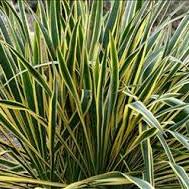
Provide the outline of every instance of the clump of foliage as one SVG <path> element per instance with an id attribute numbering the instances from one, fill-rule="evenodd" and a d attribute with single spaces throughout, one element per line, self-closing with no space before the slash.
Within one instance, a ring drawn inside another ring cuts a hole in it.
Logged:
<path id="1" fill-rule="evenodd" d="M 185 14 L 175 18 L 176 11 L 168 16 L 162 16 L 154 28 L 154 25 L 160 13 L 169 6 L 169 1 L 116 1 L 111 1 L 111 9 L 107 12 L 103 12 L 103 1 L 93 1 L 91 6 L 87 1 L 50 0 L 43 3 L 39 0 L 37 12 L 35 14 L 24 1 L 20 0 L 18 4 L 20 12 L 16 12 L 10 1 L 2 1 L 0 23 L 1 32 L 0 49 L 1 80 L 0 89 L 0 129 L 1 133 L 0 144 L 0 188 L 7 188 L 63 188 L 67 189 L 90 188 L 125 188 L 132 189 L 137 188 L 148 189 L 157 188 L 161 189 L 180 188 L 189 188 L 189 178 L 187 173 L 189 169 L 189 145 L 188 141 L 189 127 L 188 123 L 189 117 L 189 80 L 188 76 L 189 30 L 189 15 Z M 34 32 L 32 33 L 29 29 L 25 11 L 25 5 L 34 18 Z M 174 33 L 170 30 L 170 24 L 182 17 L 182 21 Z"/>

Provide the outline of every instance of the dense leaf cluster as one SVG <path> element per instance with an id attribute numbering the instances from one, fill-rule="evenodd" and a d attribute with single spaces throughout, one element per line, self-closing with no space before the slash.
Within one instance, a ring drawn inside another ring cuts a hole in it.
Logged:
<path id="1" fill-rule="evenodd" d="M 189 54 L 189 14 L 185 14 L 174 17 L 179 8 L 168 16 L 161 12 L 170 6 L 170 1 L 111 1 L 111 6 L 108 11 L 103 9 L 103 1 L 94 1 L 89 6 L 88 1 L 50 0 L 43 4 L 40 0 L 35 14 L 24 1 L 18 0 L 19 14 L 10 1 L 2 1 L 1 12 L 5 19 L 0 18 L 0 29 L 1 34 L 0 45 L 0 128 L 1 135 L 0 142 L 0 188 L 33 188 L 33 187 L 75 189 L 82 188 L 125 188 L 132 189 L 136 188 L 151 189 L 189 188 L 189 179 L 188 175 L 189 165 L 189 127 L 188 123 L 189 117 L 189 80 L 188 76 Z M 35 32 L 30 31 L 26 15 L 26 11 L 31 13 L 34 19 L 33 27 Z M 181 19 L 182 20 L 176 31 L 172 32 L 170 24 Z"/>

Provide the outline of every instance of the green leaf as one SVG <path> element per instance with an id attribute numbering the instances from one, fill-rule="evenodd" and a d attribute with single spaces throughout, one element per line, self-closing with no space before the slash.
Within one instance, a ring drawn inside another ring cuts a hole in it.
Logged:
<path id="1" fill-rule="evenodd" d="M 91 12 L 90 23 L 90 27 L 89 34 L 90 32 L 89 39 L 89 46 L 90 50 L 89 53 L 90 61 L 92 57 L 93 57 L 95 45 L 97 44 L 99 39 L 101 30 L 103 13 L 103 1 L 93 1 L 92 9 Z"/>
<path id="2" fill-rule="evenodd" d="M 157 119 L 156 119 L 152 113 L 152 112 L 149 111 L 142 102 L 138 101 L 137 101 L 135 102 L 134 102 L 128 105 L 129 107 L 137 112 L 142 115 L 144 120 L 146 121 L 149 126 L 157 128 L 162 134 L 163 132 L 163 130 L 160 124 Z"/>
<path id="3" fill-rule="evenodd" d="M 50 156 L 50 161 L 51 169 L 50 178 L 51 182 L 53 180 L 54 164 L 54 157 L 55 149 L 54 151 L 55 143 L 55 136 L 57 124 L 56 122 L 57 118 L 57 97 L 58 99 L 57 92 L 57 84 L 55 80 L 54 85 L 54 87 L 53 94 L 50 101 L 49 110 L 48 131 L 48 139 L 49 143 L 48 144 Z"/>
<path id="4" fill-rule="evenodd" d="M 87 186 L 92 186 L 115 185 L 119 184 L 120 185 L 134 184 L 140 188 L 143 189 L 153 189 L 153 188 L 150 184 L 143 180 L 126 174 L 117 172 L 111 172 L 100 175 L 96 175 L 98 176 L 91 177 L 85 180 L 76 182 L 71 184 L 66 187 L 65 188 L 65 189 L 69 189 L 84 188 Z"/>
<path id="5" fill-rule="evenodd" d="M 187 188 L 189 188 L 189 179 L 188 175 L 184 169 L 180 166 L 176 164 L 170 163 L 169 161 L 169 163 L 176 175 L 184 186 Z"/>
<path id="6" fill-rule="evenodd" d="M 56 183 L 45 181 L 41 181 L 33 179 L 32 179 L 25 177 L 12 177 L 4 176 L 0 176 L 0 181 L 11 183 L 13 182 L 16 183 L 23 183 L 32 184 L 36 184 L 48 186 L 52 186 L 60 188 L 64 188 L 67 185 L 59 183 L 54 182 Z"/>

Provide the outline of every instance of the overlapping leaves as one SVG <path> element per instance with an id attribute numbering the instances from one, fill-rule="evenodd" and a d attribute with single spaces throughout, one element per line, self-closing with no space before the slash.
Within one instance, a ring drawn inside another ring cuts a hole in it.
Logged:
<path id="1" fill-rule="evenodd" d="M 2 1 L 0 24 L 1 31 L 0 52 L 1 77 L 0 96 L 0 150 L 0 188 L 29 188 L 33 187 L 50 188 L 62 188 L 69 189 L 98 187 L 117 188 L 124 188 L 126 184 L 128 188 L 189 188 L 188 167 L 189 154 L 188 135 L 189 129 L 188 102 L 189 98 L 188 61 L 189 44 L 188 23 L 188 13 L 175 17 L 176 11 L 169 16 L 161 15 L 162 11 L 170 5 L 168 1 L 153 2 L 149 1 L 111 1 L 110 11 L 103 11 L 103 1 L 93 1 L 91 5 L 86 1 L 52 0 L 43 2 L 39 1 L 36 14 L 31 10 L 25 1 L 19 0 L 19 14 L 9 1 Z M 174 21 L 183 19 L 175 32 L 170 31 L 171 25 Z M 32 26 L 28 27 L 29 23 L 27 17 L 28 11 L 33 18 Z"/>

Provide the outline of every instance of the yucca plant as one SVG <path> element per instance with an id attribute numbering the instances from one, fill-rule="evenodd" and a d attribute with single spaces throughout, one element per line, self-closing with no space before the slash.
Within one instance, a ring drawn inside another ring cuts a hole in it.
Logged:
<path id="1" fill-rule="evenodd" d="M 90 188 L 114 188 L 170 189 L 189 188 L 189 179 L 188 175 L 189 167 L 189 126 L 188 122 L 189 118 L 189 70 L 188 66 L 189 60 L 189 14 L 185 14 L 175 18 L 176 10 L 168 16 L 161 10 L 168 10 L 170 1 L 111 1 L 111 7 L 109 11 L 103 11 L 103 1 L 81 1 L 61 0 L 39 1 L 36 14 L 31 10 L 24 0 L 18 1 L 19 14 L 9 0 L 3 0 L 1 4 L 0 26 L 1 30 L 0 49 L 1 80 L 0 89 L 0 188 L 63 188 L 67 189 Z M 34 20 L 31 31 L 27 18 L 26 12 L 31 14 Z M 172 32 L 171 26 L 173 22 L 182 19 L 176 31 Z"/>

